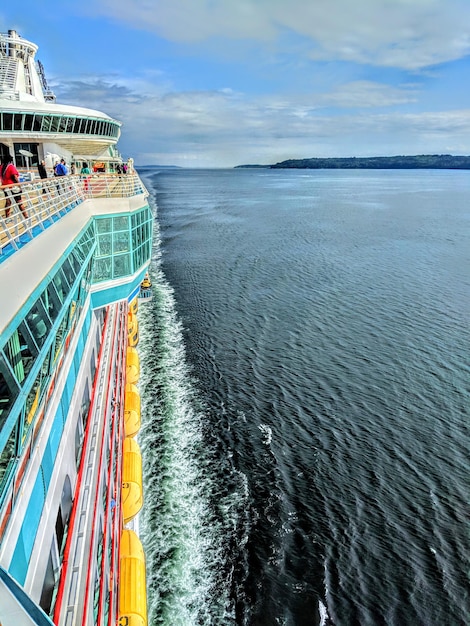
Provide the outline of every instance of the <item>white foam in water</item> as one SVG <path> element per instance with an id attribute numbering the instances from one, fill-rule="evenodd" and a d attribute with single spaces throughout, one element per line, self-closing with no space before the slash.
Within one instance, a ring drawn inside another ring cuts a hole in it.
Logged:
<path id="1" fill-rule="evenodd" d="M 164 624 L 170 626 L 206 626 L 232 624 L 234 611 L 229 595 L 230 582 L 222 572 L 225 531 L 213 517 L 208 497 L 213 487 L 209 458 L 202 440 L 202 425 L 205 415 L 195 407 L 195 396 L 186 362 L 181 326 L 176 316 L 172 290 L 157 265 L 153 279 L 155 292 L 153 302 L 139 309 L 140 331 L 139 351 L 142 358 L 141 378 L 143 427 L 141 433 L 146 503 L 140 518 L 143 544 L 146 552 L 149 589 L 148 599 L 149 624 Z M 245 476 L 240 485 L 240 493 L 233 493 L 219 502 L 220 510 L 227 507 L 227 517 L 235 515 L 247 489 Z"/>
<path id="2" fill-rule="evenodd" d="M 327 620 L 329 618 L 327 609 L 326 607 L 321 600 L 319 600 L 319 604 L 318 606 L 320 618 L 320 625 L 318 626 L 326 626 Z"/>
<path id="3" fill-rule="evenodd" d="M 264 424 L 260 424 L 258 427 L 259 429 L 264 435 L 265 436 L 263 441 L 268 447 L 271 443 L 272 439 L 272 430 L 269 426 Z"/>

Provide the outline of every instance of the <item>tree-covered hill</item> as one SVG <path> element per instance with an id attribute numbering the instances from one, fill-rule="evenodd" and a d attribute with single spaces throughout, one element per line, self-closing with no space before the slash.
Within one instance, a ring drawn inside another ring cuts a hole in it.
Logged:
<path id="1" fill-rule="evenodd" d="M 412 156 L 368 157 L 323 158 L 291 159 L 274 164 L 269 167 L 273 168 L 323 169 L 470 169 L 470 156 L 436 155 L 416 155 Z"/>

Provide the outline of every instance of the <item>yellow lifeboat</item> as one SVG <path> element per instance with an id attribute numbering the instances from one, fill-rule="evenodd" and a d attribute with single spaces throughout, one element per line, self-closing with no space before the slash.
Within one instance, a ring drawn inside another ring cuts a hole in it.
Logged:
<path id="1" fill-rule="evenodd" d="M 130 311 L 135 315 L 137 313 L 138 309 L 138 298 L 136 297 L 130 302 L 129 307 Z"/>
<path id="2" fill-rule="evenodd" d="M 147 272 L 141 284 L 141 288 L 143 289 L 147 289 L 151 287 L 152 285 L 151 281 L 150 280 L 149 275 Z"/>
<path id="3" fill-rule="evenodd" d="M 153 295 L 152 290 L 152 285 L 148 272 L 141 283 L 139 296 L 138 296 L 141 301 L 148 301 L 152 300 Z"/>
<path id="4" fill-rule="evenodd" d="M 124 421 L 125 437 L 132 437 L 136 435 L 140 428 L 141 424 L 141 408 L 140 395 L 137 388 L 134 384 L 128 383 L 125 386 L 124 413 Z"/>
<path id="5" fill-rule="evenodd" d="M 146 582 L 145 555 L 139 538 L 133 530 L 125 529 L 121 533 L 120 553 L 119 604 L 119 612 L 120 618 L 118 622 L 120 626 L 147 626 L 147 605 Z"/>
<path id="6" fill-rule="evenodd" d="M 128 347 L 126 357 L 126 383 L 135 383 L 138 381 L 140 374 L 140 365 L 139 358 L 136 347 Z"/>
<path id="7" fill-rule="evenodd" d="M 133 437 L 125 437 L 123 444 L 122 488 L 122 503 L 124 522 L 126 524 L 132 520 L 142 507 L 143 503 L 142 470 L 142 458 L 139 446 Z"/>
<path id="8" fill-rule="evenodd" d="M 128 313 L 128 346 L 134 347 L 138 344 L 139 338 L 138 321 L 136 316 L 130 310 Z"/>

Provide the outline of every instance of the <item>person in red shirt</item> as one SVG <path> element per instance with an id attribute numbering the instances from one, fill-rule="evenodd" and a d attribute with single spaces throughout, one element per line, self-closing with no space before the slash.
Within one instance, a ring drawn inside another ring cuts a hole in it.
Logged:
<path id="1" fill-rule="evenodd" d="M 3 160 L 0 170 L 1 182 L 3 186 L 13 187 L 13 185 L 18 185 L 19 181 L 19 174 L 17 169 L 13 163 L 13 159 L 11 155 L 7 155 Z M 14 200 L 24 216 L 24 217 L 28 217 L 22 202 L 22 197 L 20 193 L 19 195 L 13 195 Z M 11 209 L 11 197 L 6 195 L 5 204 L 5 218 L 9 217 Z"/>

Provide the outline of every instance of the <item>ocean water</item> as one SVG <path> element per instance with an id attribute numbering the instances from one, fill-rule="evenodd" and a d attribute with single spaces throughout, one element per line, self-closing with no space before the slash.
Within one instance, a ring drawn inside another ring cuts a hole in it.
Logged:
<path id="1" fill-rule="evenodd" d="M 150 625 L 464 626 L 470 624 L 470 236 L 470 174 L 462 171 L 148 170 L 141 171 L 156 212 L 154 252 L 151 269 L 154 299 L 139 310 L 144 425 L 140 437 L 144 460 L 145 504 L 140 522 L 147 559 Z"/>

